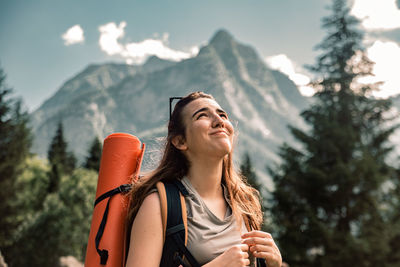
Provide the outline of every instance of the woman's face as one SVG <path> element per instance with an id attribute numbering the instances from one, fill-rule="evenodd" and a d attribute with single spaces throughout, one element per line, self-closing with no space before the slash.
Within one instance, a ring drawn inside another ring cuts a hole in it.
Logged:
<path id="1" fill-rule="evenodd" d="M 215 100 L 204 98 L 199 98 L 186 105 L 183 110 L 182 116 L 185 127 L 185 137 L 182 142 L 183 146 L 182 149 L 187 156 L 189 160 L 198 157 L 204 156 L 208 158 L 212 157 L 221 158 L 228 154 L 232 150 L 233 144 L 234 129 L 226 113 Z"/>

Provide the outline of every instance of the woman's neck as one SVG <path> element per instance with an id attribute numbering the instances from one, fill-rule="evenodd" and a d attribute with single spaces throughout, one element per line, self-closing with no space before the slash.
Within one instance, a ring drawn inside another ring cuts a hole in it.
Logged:
<path id="1" fill-rule="evenodd" d="M 191 161 L 190 168 L 187 176 L 196 190 L 202 198 L 213 198 L 220 197 L 222 192 L 221 184 L 222 172 L 223 159 L 217 161 L 205 160 L 197 160 Z"/>

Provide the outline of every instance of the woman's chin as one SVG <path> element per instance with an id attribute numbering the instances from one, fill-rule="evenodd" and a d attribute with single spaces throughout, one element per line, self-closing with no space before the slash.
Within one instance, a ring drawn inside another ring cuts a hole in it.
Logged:
<path id="1" fill-rule="evenodd" d="M 224 157 L 232 151 L 232 146 L 230 145 L 224 145 L 219 147 L 214 150 L 214 153 L 220 157 Z"/>

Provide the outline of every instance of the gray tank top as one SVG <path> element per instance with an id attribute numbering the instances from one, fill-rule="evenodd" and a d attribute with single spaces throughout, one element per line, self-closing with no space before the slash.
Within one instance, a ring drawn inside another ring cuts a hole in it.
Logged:
<path id="1" fill-rule="evenodd" d="M 224 219 L 221 220 L 210 211 L 200 196 L 196 191 L 187 177 L 183 177 L 182 182 L 183 184 L 189 192 L 189 196 L 185 198 L 187 208 L 188 234 L 188 242 L 187 246 L 189 250 L 199 263 L 200 265 L 204 265 L 218 256 L 231 247 L 235 245 L 241 244 L 241 234 L 248 231 L 243 221 L 240 229 L 238 229 L 235 217 L 232 213 L 232 211 L 227 193 L 227 189 L 222 185 L 226 202 L 229 204 Z M 251 266 L 254 266 L 254 259 L 251 259 Z"/>

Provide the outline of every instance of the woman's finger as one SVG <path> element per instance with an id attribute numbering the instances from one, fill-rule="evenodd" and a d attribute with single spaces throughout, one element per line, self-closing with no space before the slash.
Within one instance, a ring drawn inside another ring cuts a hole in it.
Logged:
<path id="1" fill-rule="evenodd" d="M 272 237 L 270 233 L 265 232 L 257 230 L 254 230 L 243 234 L 242 237 L 243 238 L 256 237 L 267 238 L 271 238 L 272 240 Z"/>
<path id="2" fill-rule="evenodd" d="M 246 252 L 250 249 L 249 248 L 248 244 L 246 244 L 242 243 L 244 244 L 239 245 L 241 250 L 244 252 Z"/>
<path id="3" fill-rule="evenodd" d="M 250 253 L 251 251 L 254 255 L 254 252 L 266 252 L 275 253 L 278 251 L 273 247 L 261 245 L 255 245 L 250 247 Z"/>
<path id="4" fill-rule="evenodd" d="M 256 251 L 252 252 L 253 256 L 259 258 L 264 258 L 268 266 L 281 266 L 282 260 L 281 254 L 280 254 L 279 250 L 275 250 L 277 251 Z M 267 248 L 271 249 L 270 247 Z"/>
<path id="5" fill-rule="evenodd" d="M 280 256 L 279 256 L 276 254 L 271 253 L 267 252 L 256 252 L 258 253 L 254 253 L 254 256 L 258 258 L 262 258 L 266 260 L 267 263 L 274 262 L 280 262 Z"/>
<path id="6" fill-rule="evenodd" d="M 275 244 L 275 242 L 271 238 L 253 237 L 249 237 L 251 238 L 247 238 L 243 240 L 242 239 L 242 243 L 249 245 L 263 244 L 264 245 L 274 246 Z"/>
<path id="7" fill-rule="evenodd" d="M 244 258 L 246 259 L 249 258 L 249 254 L 246 252 L 242 252 L 243 259 Z"/>
<path id="8" fill-rule="evenodd" d="M 245 266 L 249 266 L 250 264 L 250 260 L 249 259 L 245 259 L 243 262 Z"/>

